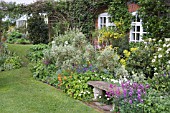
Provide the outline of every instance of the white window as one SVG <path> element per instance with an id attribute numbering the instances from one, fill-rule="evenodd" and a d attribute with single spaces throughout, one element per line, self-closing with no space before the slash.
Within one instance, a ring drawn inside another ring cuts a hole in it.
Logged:
<path id="1" fill-rule="evenodd" d="M 100 29 L 104 27 L 106 27 L 115 26 L 113 22 L 111 22 L 111 16 L 107 13 L 103 13 L 99 15 L 98 18 L 98 29 Z"/>
<path id="2" fill-rule="evenodd" d="M 133 12 L 132 14 L 134 17 L 132 21 L 131 26 L 132 27 L 130 31 L 130 42 L 138 42 L 142 41 L 142 38 L 146 33 L 143 28 L 142 25 L 142 21 L 139 17 L 137 13 L 138 12 Z"/>

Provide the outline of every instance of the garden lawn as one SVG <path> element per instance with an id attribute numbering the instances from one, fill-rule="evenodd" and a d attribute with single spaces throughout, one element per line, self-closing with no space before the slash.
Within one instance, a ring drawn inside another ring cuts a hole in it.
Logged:
<path id="1" fill-rule="evenodd" d="M 73 99 L 67 96 L 59 90 L 53 87 L 38 81 L 36 81 L 33 77 L 32 79 L 31 73 L 27 67 L 22 67 L 24 68 L 4 72 L 0 72 L 0 113 L 95 113 L 100 112 L 90 107 L 79 101 Z"/>

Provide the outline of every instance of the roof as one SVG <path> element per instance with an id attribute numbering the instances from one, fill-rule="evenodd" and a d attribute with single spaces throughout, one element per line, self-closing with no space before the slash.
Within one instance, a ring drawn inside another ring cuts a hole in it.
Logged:
<path id="1" fill-rule="evenodd" d="M 16 20 L 16 21 L 20 21 L 25 20 L 26 21 L 27 20 L 27 16 L 25 15 L 23 15 L 23 16 Z"/>

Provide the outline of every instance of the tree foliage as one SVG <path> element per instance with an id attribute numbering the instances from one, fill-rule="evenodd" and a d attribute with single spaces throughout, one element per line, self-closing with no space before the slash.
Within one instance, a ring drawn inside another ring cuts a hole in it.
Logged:
<path id="1" fill-rule="evenodd" d="M 32 44 L 44 43 L 48 43 L 48 27 L 46 23 L 45 25 L 44 18 L 42 18 L 39 14 L 35 14 L 31 17 L 30 18 L 29 20 L 28 18 L 28 31 L 30 40 L 34 43 Z"/>

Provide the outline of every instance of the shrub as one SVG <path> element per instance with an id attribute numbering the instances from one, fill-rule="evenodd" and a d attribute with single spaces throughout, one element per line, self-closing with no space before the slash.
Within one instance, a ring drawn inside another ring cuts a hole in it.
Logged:
<path id="1" fill-rule="evenodd" d="M 78 74 L 79 73 L 73 73 L 68 76 L 64 76 L 61 83 L 61 87 L 65 93 L 72 97 L 76 99 L 87 101 L 86 100 L 92 99 L 93 95 L 93 92 L 91 87 L 88 87 L 88 86 L 87 82 L 90 81 L 105 81 L 110 82 L 113 77 L 107 74 L 101 73 L 100 74 L 98 73 L 87 71 L 86 73 L 82 73 Z"/>
<path id="2" fill-rule="evenodd" d="M 44 44 L 39 44 L 37 45 L 36 45 L 30 48 L 28 55 L 27 54 L 28 59 L 32 62 L 36 62 L 40 60 L 42 60 L 43 56 L 44 58 L 43 50 L 44 50 L 48 48 L 48 45 Z"/>
<path id="3" fill-rule="evenodd" d="M 18 38 L 19 40 L 22 36 L 22 33 L 20 33 L 17 31 L 12 31 L 14 32 L 10 32 L 8 35 L 6 42 L 9 43 L 15 43 Z"/>
<path id="4" fill-rule="evenodd" d="M 14 42 L 17 44 L 30 44 L 30 41 L 29 40 L 24 38 L 19 38 L 21 39 L 18 39 Z"/>
<path id="5" fill-rule="evenodd" d="M 48 28 L 47 24 L 45 24 L 44 20 L 39 14 L 35 14 L 31 17 L 30 18 L 29 20 L 28 18 L 28 26 L 27 30 L 28 28 L 29 37 L 33 44 L 46 43 L 48 43 Z"/>

